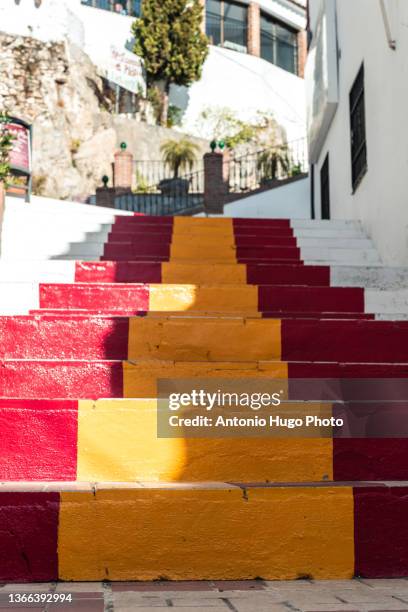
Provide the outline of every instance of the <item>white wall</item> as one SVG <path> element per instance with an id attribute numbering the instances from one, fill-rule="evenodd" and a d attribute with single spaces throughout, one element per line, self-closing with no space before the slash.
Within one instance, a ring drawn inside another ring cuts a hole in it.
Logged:
<path id="1" fill-rule="evenodd" d="M 372 0 L 358 0 L 358 2 L 337 1 L 337 19 L 339 54 L 339 105 L 318 160 L 315 175 L 317 214 L 320 212 L 319 172 L 326 155 L 330 152 L 331 214 L 333 218 L 348 218 L 361 220 L 366 231 L 372 238 L 384 262 L 389 264 L 408 265 L 408 148 L 407 144 L 408 126 L 408 3 L 404 0 L 386 0 L 385 4 L 389 16 L 392 35 L 397 41 L 397 51 L 392 51 L 388 45 L 379 2 Z M 365 65 L 366 132 L 368 153 L 368 171 L 354 194 L 352 194 L 350 148 L 349 105 L 349 92 L 363 60 Z M 318 10 L 321 0 L 310 0 L 312 22 Z"/>
<path id="2" fill-rule="evenodd" d="M 171 102 L 183 109 L 188 95 L 188 103 L 183 122 L 183 128 L 187 131 L 208 137 L 200 131 L 199 118 L 202 110 L 211 106 L 228 107 L 236 111 L 240 118 L 247 120 L 253 119 L 258 111 L 272 111 L 280 124 L 285 128 L 289 142 L 305 137 L 306 114 L 305 103 L 305 89 L 304 80 L 262 59 L 246 54 L 219 47 L 212 47 L 203 69 L 202 78 L 191 86 L 188 92 L 183 88 L 173 88 Z"/>
<path id="3" fill-rule="evenodd" d="M 224 217 L 259 218 L 277 218 L 310 219 L 310 182 L 309 178 L 304 178 L 280 187 L 247 197 L 227 205 L 224 208 Z"/>

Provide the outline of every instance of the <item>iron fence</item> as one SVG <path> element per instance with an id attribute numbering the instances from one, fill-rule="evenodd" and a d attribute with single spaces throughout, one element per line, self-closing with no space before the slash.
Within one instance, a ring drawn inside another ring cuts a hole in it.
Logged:
<path id="1" fill-rule="evenodd" d="M 126 193 L 116 196 L 115 201 L 115 208 L 150 215 L 188 215 L 203 211 L 204 201 L 204 171 L 198 171 L 176 178 L 165 178 L 149 186 L 145 186 L 144 189 L 133 193 Z"/>
<path id="2" fill-rule="evenodd" d="M 140 192 L 146 192 L 146 190 L 157 191 L 161 182 L 174 178 L 174 171 L 171 165 L 161 160 L 133 160 L 134 174 L 134 183 L 135 191 Z M 195 174 L 199 174 L 199 179 L 202 180 L 202 184 L 197 186 L 198 191 L 203 190 L 203 162 L 200 160 L 193 164 L 189 169 L 188 176 Z"/>
<path id="3" fill-rule="evenodd" d="M 251 152 L 239 157 L 233 158 L 226 161 L 225 175 L 229 177 L 229 193 L 236 193 L 249 192 L 263 187 L 268 188 L 279 181 L 302 175 L 308 172 L 308 159 L 306 138 L 290 142 L 255 152 Z"/>

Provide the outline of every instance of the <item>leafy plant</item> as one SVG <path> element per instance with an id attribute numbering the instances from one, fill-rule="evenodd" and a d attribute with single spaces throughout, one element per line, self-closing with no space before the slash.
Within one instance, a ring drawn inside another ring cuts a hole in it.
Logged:
<path id="1" fill-rule="evenodd" d="M 47 179 L 45 175 L 33 175 L 32 180 L 32 190 L 35 195 L 42 195 L 47 181 Z"/>
<path id="2" fill-rule="evenodd" d="M 178 178 L 180 170 L 188 167 L 191 169 L 197 159 L 196 154 L 199 149 L 198 145 L 183 137 L 181 140 L 169 140 L 163 143 L 160 148 L 163 157 L 163 161 L 169 165 L 173 173 L 174 178 Z"/>
<path id="3" fill-rule="evenodd" d="M 292 166 L 290 173 L 292 177 L 298 176 L 302 174 L 302 168 L 300 163 L 299 163 Z"/>
<path id="4" fill-rule="evenodd" d="M 180 108 L 175 105 L 169 104 L 168 113 L 167 123 L 167 127 L 172 128 L 170 127 L 176 126 L 181 124 L 182 116 L 183 112 Z"/>
<path id="5" fill-rule="evenodd" d="M 136 54 L 143 58 L 147 76 L 148 85 L 156 88 L 161 92 L 162 104 L 160 121 L 162 125 L 167 126 L 168 106 L 168 97 L 171 84 L 188 86 L 201 77 L 202 67 L 208 53 L 208 39 L 201 30 L 203 8 L 199 0 L 144 0 L 142 16 L 135 20 L 132 29 L 136 41 L 133 49 Z"/>
<path id="6" fill-rule="evenodd" d="M 228 107 L 216 107 L 205 108 L 201 113 L 196 127 L 203 138 L 216 141 L 223 140 L 228 148 L 233 149 L 241 145 L 247 144 L 258 149 L 265 149 L 287 139 L 286 138 L 284 132 L 270 113 L 258 111 L 251 120 L 245 120 L 239 117 L 236 111 Z"/>
<path id="7" fill-rule="evenodd" d="M 7 186 L 10 178 L 10 152 L 12 144 L 14 138 L 7 126 L 9 119 L 5 112 L 1 112 L 0 115 L 0 182 L 4 182 Z"/>
<path id="8" fill-rule="evenodd" d="M 150 185 L 149 185 L 143 174 L 138 170 L 136 172 L 136 189 L 133 191 L 136 193 L 150 193 L 155 190 L 153 189 L 155 188 Z"/>
<path id="9" fill-rule="evenodd" d="M 258 156 L 257 161 L 257 168 L 261 175 L 261 180 L 267 181 L 278 179 L 280 174 L 288 175 L 290 168 L 290 162 L 288 148 L 286 144 L 262 151 Z"/>

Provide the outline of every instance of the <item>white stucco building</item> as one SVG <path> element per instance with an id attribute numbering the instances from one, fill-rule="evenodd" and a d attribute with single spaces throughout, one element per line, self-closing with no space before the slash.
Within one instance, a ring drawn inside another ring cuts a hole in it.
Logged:
<path id="1" fill-rule="evenodd" d="M 361 220 L 365 229 L 374 241 L 385 263 L 399 265 L 408 265 L 408 148 L 407 143 L 408 121 L 408 4 L 405 0 L 309 0 L 311 43 L 306 69 L 310 158 L 313 163 L 314 205 L 316 217 L 342 218 Z"/>
<path id="2" fill-rule="evenodd" d="M 196 125 L 202 111 L 210 106 L 227 107 L 237 113 L 241 119 L 252 120 L 258 111 L 272 113 L 285 130 L 289 142 L 305 137 L 306 125 L 303 70 L 305 55 L 306 0 L 261 0 L 256 2 L 249 0 L 206 0 L 203 15 L 203 27 L 212 42 L 201 80 L 188 89 L 172 87 L 170 102 L 183 110 L 182 130 L 201 135 Z M 44 41 L 67 38 L 84 49 L 93 62 L 110 81 L 135 93 L 144 85 L 141 71 L 136 57 L 125 49 L 126 42 L 132 39 L 131 26 L 142 5 L 138 0 L 19 0 L 0 0 L 0 31 L 36 37 Z"/>

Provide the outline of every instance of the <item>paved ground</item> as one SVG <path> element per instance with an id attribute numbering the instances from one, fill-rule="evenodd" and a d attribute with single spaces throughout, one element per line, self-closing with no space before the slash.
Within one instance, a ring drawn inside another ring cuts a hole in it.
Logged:
<path id="1" fill-rule="evenodd" d="M 408 579 L 382 580 L 367 580 L 360 579 L 351 581 L 315 581 L 303 580 L 288 582 L 247 581 L 243 582 L 188 582 L 172 583 L 166 582 L 144 583 L 139 582 L 127 583 L 59 583 L 12 585 L 0 585 L 0 610 L 34 610 L 67 612 L 141 612 L 171 608 L 180 612 L 281 612 L 383 611 L 402 610 L 408 612 Z M 57 599 L 72 594 L 72 602 L 27 603 L 30 594 L 35 598 Z M 19 602 L 10 603 L 11 598 L 23 600 Z"/>

